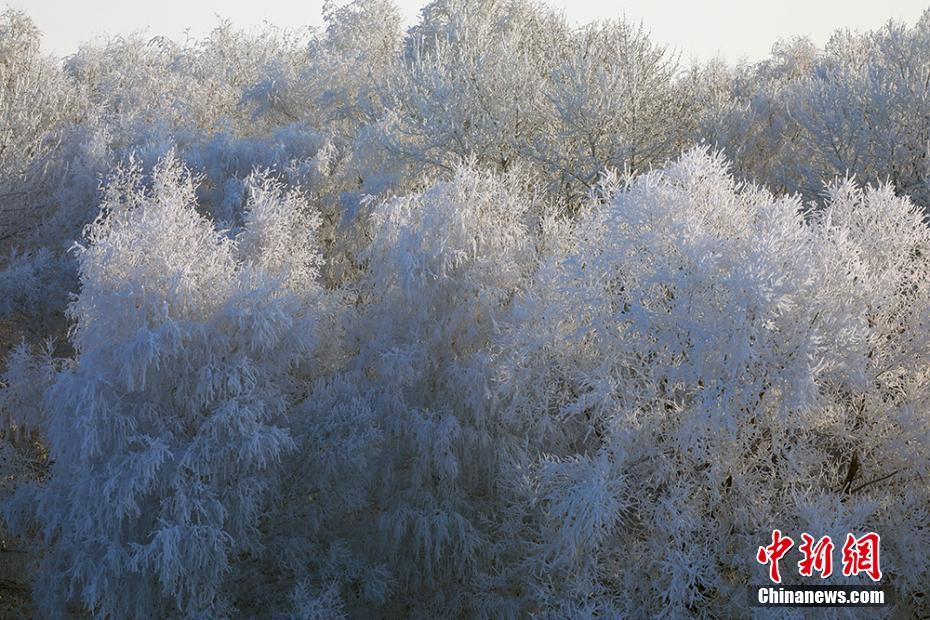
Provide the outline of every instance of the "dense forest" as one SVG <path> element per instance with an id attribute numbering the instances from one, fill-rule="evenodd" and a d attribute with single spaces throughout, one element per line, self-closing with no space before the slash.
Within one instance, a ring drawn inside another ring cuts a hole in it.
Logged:
<path id="1" fill-rule="evenodd" d="M 26 13 L 0 13 L 0 597 L 0 613 L 51 618 L 483 618 L 746 617 L 746 585 L 767 579 L 755 552 L 776 530 L 842 539 L 849 532 L 881 533 L 883 586 L 895 596 L 882 615 L 930 615 L 930 226 L 930 10 L 915 24 L 890 23 L 870 32 L 837 31 L 821 49 L 805 38 L 776 42 L 768 59 L 758 63 L 686 62 L 651 41 L 646 27 L 617 20 L 576 25 L 549 7 L 524 0 L 433 0 L 410 29 L 388 0 L 357 0 L 347 5 L 326 4 L 323 28 L 244 31 L 222 22 L 205 38 L 181 43 L 148 35 L 113 36 L 58 59 L 41 53 L 41 35 Z M 869 583 L 867 577 L 835 574 L 829 583 Z M 784 583 L 804 582 L 786 557 Z"/>

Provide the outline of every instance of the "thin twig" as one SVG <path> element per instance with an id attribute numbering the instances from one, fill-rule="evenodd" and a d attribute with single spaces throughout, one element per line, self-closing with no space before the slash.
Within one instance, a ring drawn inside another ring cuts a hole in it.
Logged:
<path id="1" fill-rule="evenodd" d="M 868 486 L 888 479 L 897 474 L 901 470 L 896 470 L 886 475 L 875 479 L 874 479 L 859 486 L 851 490 L 850 493 L 851 494 L 863 489 Z"/>

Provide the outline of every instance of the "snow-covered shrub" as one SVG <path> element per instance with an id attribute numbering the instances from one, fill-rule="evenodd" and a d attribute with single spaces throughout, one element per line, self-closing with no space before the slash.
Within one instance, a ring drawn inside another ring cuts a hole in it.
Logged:
<path id="1" fill-rule="evenodd" d="M 228 614 L 233 594 L 223 590 L 236 558 L 261 547 L 255 535 L 270 474 L 294 442 L 288 430 L 288 412 L 300 389 L 294 380 L 298 365 L 310 362 L 315 343 L 319 291 L 311 283 L 320 260 L 314 242 L 315 218 L 296 216 L 309 208 L 263 176 L 253 178 L 245 228 L 235 240 L 225 235 L 195 211 L 195 180 L 171 157 L 157 166 L 147 188 L 136 166 L 123 170 L 109 186 L 98 219 L 87 229 L 87 245 L 79 250 L 81 292 L 68 310 L 74 322 L 75 361 L 57 375 L 43 398 L 46 438 L 53 466 L 49 485 L 22 488 L 7 512 L 12 523 L 41 530 L 46 546 L 35 596 L 49 615 L 60 615 L 69 603 L 79 603 L 99 617 Z"/>

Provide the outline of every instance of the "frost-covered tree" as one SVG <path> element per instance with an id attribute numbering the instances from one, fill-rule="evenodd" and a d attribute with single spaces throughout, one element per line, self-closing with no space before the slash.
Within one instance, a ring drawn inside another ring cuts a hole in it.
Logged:
<path id="1" fill-rule="evenodd" d="M 930 423 L 922 413 L 928 405 L 923 362 L 930 339 L 926 249 L 930 236 L 918 209 L 887 187 L 862 190 L 847 182 L 833 189 L 826 208 L 808 221 L 798 201 L 734 182 L 721 159 L 697 151 L 668 168 L 639 177 L 604 204 L 593 205 L 571 229 L 571 244 L 542 263 L 534 286 L 514 301 L 514 322 L 498 345 L 504 352 L 498 382 L 503 422 L 532 447 L 517 474 L 531 477 L 524 496 L 535 526 L 533 565 L 540 566 L 542 602 L 556 615 L 587 613 L 614 615 L 742 615 L 739 588 L 756 570 L 752 553 L 758 540 L 775 527 L 837 535 L 867 529 L 895 532 L 895 545 L 925 547 L 925 529 L 903 513 L 929 501 L 919 481 L 926 473 Z M 902 571 L 901 593 L 909 606 L 921 590 L 914 580 L 929 568 L 906 551 L 902 565 L 885 555 L 888 572 Z"/>
<path id="2" fill-rule="evenodd" d="M 644 29 L 621 21 L 592 24 L 573 33 L 560 50 L 551 50 L 557 58 L 547 77 L 538 135 L 532 136 L 524 147 L 531 158 L 539 162 L 553 181 L 559 183 L 577 198 L 591 190 L 605 171 L 641 171 L 662 163 L 677 152 L 691 128 L 691 101 L 683 84 L 677 83 L 678 61 L 652 43 Z"/>
<path id="3" fill-rule="evenodd" d="M 671 156 L 690 132 L 691 115 L 687 99 L 677 85 L 678 62 L 649 40 L 646 31 L 621 21 L 598 23 L 579 29 L 571 28 L 562 17 L 532 3 L 489 0 L 480 2 L 434 2 L 423 9 L 423 20 L 408 33 L 405 65 L 388 84 L 397 103 L 382 123 L 382 142 L 392 154 L 443 170 L 474 157 L 480 165 L 505 172 L 519 162 L 539 170 L 553 192 L 577 201 L 598 182 L 599 175 L 607 170 L 645 169 Z"/>
<path id="4" fill-rule="evenodd" d="M 803 128 L 804 159 L 815 176 L 854 174 L 862 181 L 892 182 L 898 191 L 910 195 L 921 204 L 928 204 L 928 139 L 928 73 L 930 69 L 930 14 L 925 14 L 914 28 L 890 21 L 883 29 L 858 35 L 840 32 L 836 33 L 825 49 L 823 59 L 816 65 L 789 100 L 794 116 Z"/>
<path id="5" fill-rule="evenodd" d="M 237 557 L 261 547 L 255 535 L 269 474 L 294 443 L 288 429 L 288 411 L 299 389 L 294 382 L 297 366 L 308 361 L 315 344 L 319 290 L 314 283 L 319 261 L 314 241 L 315 220 L 299 199 L 260 176 L 251 181 L 244 229 L 233 237 L 225 235 L 195 211 L 195 180 L 172 158 L 158 165 L 146 187 L 137 166 L 123 170 L 109 186 L 98 218 L 87 230 L 88 245 L 79 250 L 81 292 L 70 307 L 76 356 L 53 380 L 42 401 L 48 447 L 53 464 L 49 485 L 21 489 L 7 512 L 12 523 L 40 529 L 47 546 L 36 592 L 39 604 L 51 615 L 61 615 L 68 604 L 79 603 L 98 617 L 166 615 L 230 614 L 235 595 L 223 589 Z"/>
<path id="6" fill-rule="evenodd" d="M 497 546 L 488 543 L 495 525 L 491 514 L 502 453 L 497 454 L 488 369 L 489 347 L 498 322 L 535 264 L 531 233 L 534 204 L 519 191 L 519 177 L 498 178 L 463 168 L 449 182 L 440 183 L 423 193 L 391 200 L 379 206 L 371 215 L 372 241 L 366 257 L 370 266 L 361 290 L 368 297 L 354 330 L 359 353 L 352 365 L 371 382 L 372 405 L 379 416 L 384 443 L 374 504 L 379 516 L 369 533 L 382 551 L 403 598 L 394 598 L 396 613 L 433 616 L 456 612 L 494 616 L 493 589 L 503 581 L 493 566 L 503 559 Z"/>
<path id="7" fill-rule="evenodd" d="M 423 9 L 423 21 L 408 33 L 404 62 L 390 77 L 386 88 L 393 102 L 378 128 L 379 141 L 393 156 L 436 171 L 451 171 L 458 165 L 475 159 L 481 166 L 504 172 L 511 168 L 519 155 L 519 144 L 537 129 L 539 118 L 534 106 L 543 84 L 538 65 L 544 58 L 547 29 L 552 19 L 535 13 L 533 5 L 523 2 L 437 0 Z"/>
<path id="8" fill-rule="evenodd" d="M 822 199 L 822 182 L 853 175 L 862 182 L 888 182 L 922 206 L 927 206 L 927 124 L 928 20 L 926 13 L 913 28 L 893 21 L 880 29 L 866 32 L 836 31 L 822 51 L 802 37 L 775 44 L 770 58 L 752 67 L 744 67 L 727 77 L 711 64 L 696 71 L 694 90 L 702 101 L 698 136 L 711 145 L 725 150 L 740 175 L 782 191 L 801 192 L 807 200 Z"/>
<path id="9" fill-rule="evenodd" d="M 21 12 L 7 8 L 0 16 L 0 248 L 8 248 L 15 239 L 23 237 L 37 226 L 37 218 L 48 215 L 42 203 L 36 204 L 36 191 L 44 179 L 45 168 L 66 137 L 65 130 L 69 122 L 82 120 L 84 105 L 73 84 L 69 83 L 55 62 L 41 53 L 39 32 L 31 20 Z"/>

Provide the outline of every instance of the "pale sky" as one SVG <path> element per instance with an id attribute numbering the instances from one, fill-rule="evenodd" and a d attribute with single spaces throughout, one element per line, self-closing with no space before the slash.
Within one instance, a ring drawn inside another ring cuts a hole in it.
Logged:
<path id="1" fill-rule="evenodd" d="M 680 52 L 683 60 L 706 60 L 718 54 L 732 62 L 743 58 L 753 61 L 766 57 L 775 39 L 796 35 L 807 35 L 818 45 L 825 43 L 832 31 L 841 28 L 864 30 L 879 27 L 892 18 L 914 24 L 928 4 L 925 0 L 693 0 L 550 0 L 548 4 L 562 9 L 571 21 L 581 22 L 624 15 L 631 21 L 642 21 L 657 42 L 668 45 Z M 105 34 L 118 34 L 146 28 L 150 33 L 183 40 L 185 29 L 193 36 L 203 36 L 217 23 L 218 16 L 230 19 L 234 24 L 245 27 L 258 26 L 265 20 L 280 26 L 321 25 L 322 0 L 164 0 L 157 2 L 133 2 L 126 0 L 6 0 L 9 6 L 26 10 L 44 33 L 44 47 L 48 52 L 65 55 L 75 51 L 80 43 Z M 410 25 L 415 22 L 424 0 L 396 0 Z"/>

